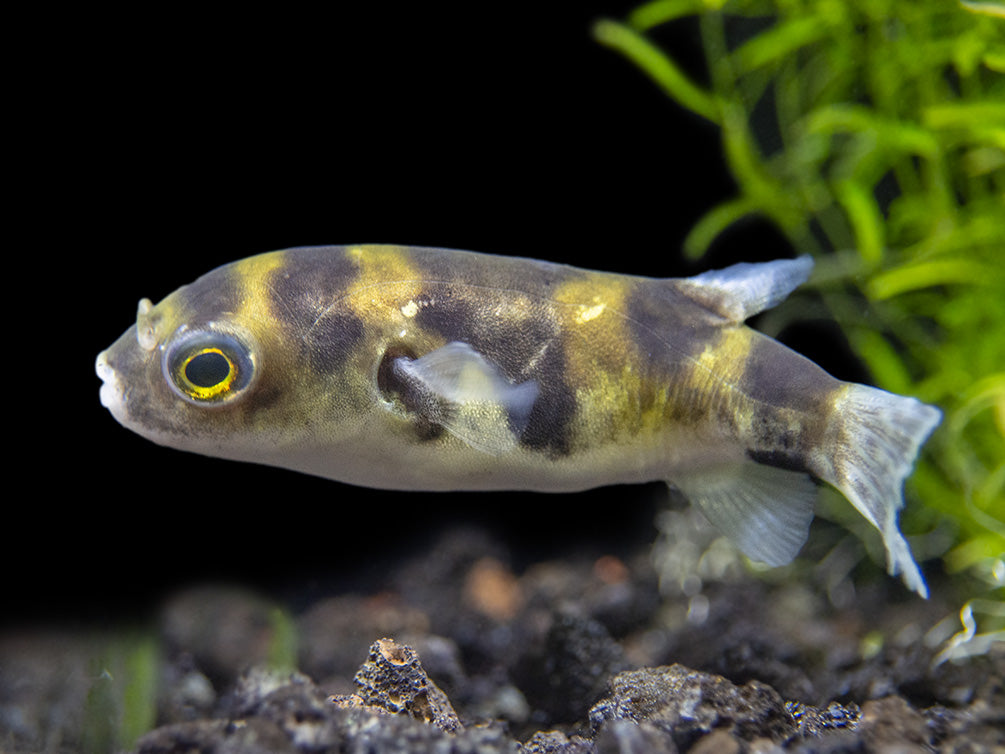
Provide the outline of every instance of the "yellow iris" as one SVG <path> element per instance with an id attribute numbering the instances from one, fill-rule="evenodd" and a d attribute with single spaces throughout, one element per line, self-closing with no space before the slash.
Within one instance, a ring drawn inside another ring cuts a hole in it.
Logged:
<path id="1" fill-rule="evenodd" d="M 196 350 L 183 360 L 179 372 L 179 386 L 191 397 L 198 400 L 208 400 L 219 397 L 230 390 L 238 375 L 238 368 L 234 361 L 218 347 L 205 347 Z"/>

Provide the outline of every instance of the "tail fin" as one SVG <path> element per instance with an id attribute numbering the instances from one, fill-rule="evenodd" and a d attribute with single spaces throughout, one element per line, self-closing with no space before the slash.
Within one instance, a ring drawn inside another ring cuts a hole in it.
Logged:
<path id="1" fill-rule="evenodd" d="M 892 575 L 901 574 L 906 585 L 923 597 L 928 597 L 928 589 L 897 523 L 897 513 L 903 505 L 903 482 L 911 472 L 920 447 L 942 419 L 939 409 L 912 399 L 860 384 L 848 384 L 834 403 L 828 445 L 812 464 L 817 475 L 840 490 L 848 499 L 882 534 L 887 553 L 888 572 Z"/>

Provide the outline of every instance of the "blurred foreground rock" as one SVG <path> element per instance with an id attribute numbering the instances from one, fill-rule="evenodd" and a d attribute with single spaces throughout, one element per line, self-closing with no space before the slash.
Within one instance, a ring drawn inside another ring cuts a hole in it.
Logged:
<path id="1" fill-rule="evenodd" d="M 425 556 L 388 569 L 385 585 L 367 594 L 341 593 L 303 602 L 296 614 L 275 599 L 247 589 L 218 586 L 187 590 L 169 600 L 147 630 L 88 632 L 22 630 L 0 635 L 0 751 L 11 752 L 137 751 L 146 754 L 184 752 L 436 753 L 609 754 L 767 754 L 772 752 L 1005 754 L 1005 651 L 1000 647 L 958 663 L 933 664 L 938 645 L 923 639 L 950 611 L 936 589 L 928 602 L 903 593 L 896 582 L 860 588 L 855 600 L 834 607 L 806 582 L 770 584 L 747 576 L 696 582 L 687 578 L 660 599 L 658 581 L 645 552 L 628 559 L 603 553 L 513 568 L 504 547 L 479 532 L 449 534 Z"/>

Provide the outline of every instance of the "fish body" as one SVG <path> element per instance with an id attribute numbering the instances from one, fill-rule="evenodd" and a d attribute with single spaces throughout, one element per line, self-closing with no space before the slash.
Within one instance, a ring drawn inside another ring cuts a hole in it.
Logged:
<path id="1" fill-rule="evenodd" d="M 136 324 L 97 358 L 102 402 L 121 424 L 158 443 L 209 455 L 279 466 L 363 486 L 409 490 L 525 490 L 569 492 L 610 484 L 663 480 L 678 488 L 751 557 L 773 565 L 791 561 L 806 539 L 819 479 L 838 487 L 883 535 L 890 569 L 920 594 L 926 593 L 923 579 L 896 524 L 903 486 L 920 446 L 941 419 L 938 410 L 912 399 L 835 379 L 811 361 L 743 324 L 748 317 L 776 304 L 810 276 L 810 258 L 731 267 L 684 279 L 659 279 L 591 271 L 542 261 L 449 250 L 394 246 L 328 246 L 265 253 L 215 269 L 154 305 L 141 300 Z"/>

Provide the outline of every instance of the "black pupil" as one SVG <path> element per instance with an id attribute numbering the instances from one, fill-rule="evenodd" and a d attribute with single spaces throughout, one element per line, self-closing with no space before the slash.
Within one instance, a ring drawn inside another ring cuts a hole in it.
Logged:
<path id="1" fill-rule="evenodd" d="M 205 352 L 192 358 L 185 366 L 185 376 L 193 385 L 203 388 L 212 387 L 222 382 L 229 376 L 231 368 L 230 363 L 222 354 L 215 352 Z"/>

